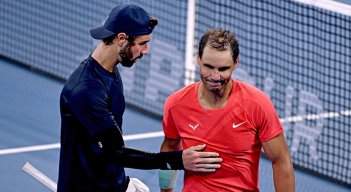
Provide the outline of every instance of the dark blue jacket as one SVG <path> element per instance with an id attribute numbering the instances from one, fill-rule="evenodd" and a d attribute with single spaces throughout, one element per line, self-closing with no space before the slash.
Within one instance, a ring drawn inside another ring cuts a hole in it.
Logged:
<path id="1" fill-rule="evenodd" d="M 125 102 L 121 78 L 117 68 L 114 73 L 110 73 L 99 65 L 90 55 L 87 59 L 82 62 L 69 78 L 62 91 L 60 99 L 61 119 L 61 143 L 58 192 L 81 191 L 125 191 L 129 181 L 129 178 L 125 176 L 124 168 L 114 163 L 112 158 L 104 153 L 97 137 L 113 132 L 113 129 L 117 129 L 122 127 L 122 118 L 125 108 Z M 123 143 L 123 138 L 116 142 Z"/>

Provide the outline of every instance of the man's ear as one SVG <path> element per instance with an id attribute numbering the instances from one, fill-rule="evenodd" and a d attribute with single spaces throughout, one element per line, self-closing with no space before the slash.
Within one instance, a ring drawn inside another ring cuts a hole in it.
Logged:
<path id="1" fill-rule="evenodd" d="M 119 33 L 115 39 L 116 41 L 117 39 L 117 43 L 122 46 L 127 40 L 127 36 L 126 33 Z"/>
<path id="2" fill-rule="evenodd" d="M 200 63 L 200 59 L 201 61 L 199 54 L 199 52 L 197 52 L 197 56 L 196 59 L 198 66 Z"/>
<path id="3" fill-rule="evenodd" d="M 234 62 L 234 70 L 237 68 L 239 60 L 239 55 Z"/>
<path id="4" fill-rule="evenodd" d="M 237 65 L 239 61 L 239 55 L 238 55 L 234 63 Z"/>

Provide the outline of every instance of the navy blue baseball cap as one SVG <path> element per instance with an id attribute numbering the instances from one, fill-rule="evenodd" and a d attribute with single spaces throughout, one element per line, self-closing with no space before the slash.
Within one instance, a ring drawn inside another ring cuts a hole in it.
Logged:
<path id="1" fill-rule="evenodd" d="M 134 4 L 121 4 L 113 8 L 103 26 L 101 26 L 91 29 L 90 32 L 91 36 L 95 39 L 103 39 L 122 32 L 126 33 L 128 35 L 135 36 L 146 35 L 151 33 L 158 22 L 156 18 L 151 16 L 142 8 Z"/>

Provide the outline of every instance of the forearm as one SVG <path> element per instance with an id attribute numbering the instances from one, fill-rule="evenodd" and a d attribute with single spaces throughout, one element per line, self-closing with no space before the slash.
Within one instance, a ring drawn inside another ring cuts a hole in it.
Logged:
<path id="1" fill-rule="evenodd" d="M 167 153 L 163 152 L 159 153 L 152 153 L 134 149 L 123 147 L 114 151 L 112 157 L 115 163 L 121 166 L 130 168 L 143 169 L 183 169 L 182 156 L 182 151 L 167 152 Z"/>
<path id="2" fill-rule="evenodd" d="M 280 162 L 282 163 L 276 162 L 272 164 L 273 170 L 273 174 L 275 190 L 277 192 L 294 192 L 295 190 L 295 179 L 293 167 L 293 166 L 290 160 L 289 162 Z"/>
<path id="3" fill-rule="evenodd" d="M 111 158 L 113 162 L 122 167 L 134 168 L 139 169 L 175 169 L 175 170 L 184 168 L 182 160 L 182 151 L 180 151 L 153 153 L 125 147 L 122 135 L 118 127 L 113 127 L 105 129 L 106 130 L 94 135 L 93 140 L 94 146 L 100 146 L 98 147 L 94 147 L 97 153 L 103 153 L 107 158 Z"/>
<path id="4" fill-rule="evenodd" d="M 263 146 L 265 153 L 272 162 L 273 174 L 275 190 L 277 192 L 295 192 L 295 179 L 293 165 L 285 139 L 284 135 L 281 134 L 268 141 L 263 143 Z"/>
<path id="5" fill-rule="evenodd" d="M 173 192 L 173 189 L 177 180 L 178 175 L 178 171 L 172 171 L 163 170 L 159 171 L 159 180 L 160 192 Z M 174 140 L 166 138 L 165 139 L 161 146 L 160 151 L 163 152 L 167 152 L 181 150 L 180 140 Z"/>

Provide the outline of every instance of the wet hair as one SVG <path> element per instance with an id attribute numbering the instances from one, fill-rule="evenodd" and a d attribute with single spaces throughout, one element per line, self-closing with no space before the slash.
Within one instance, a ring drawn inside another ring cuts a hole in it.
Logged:
<path id="1" fill-rule="evenodd" d="M 233 62 L 234 61 L 235 62 L 239 54 L 239 46 L 236 37 L 236 35 L 228 30 L 223 29 L 219 28 L 215 28 L 208 31 L 202 36 L 200 41 L 199 44 L 198 53 L 200 58 L 202 58 L 204 48 L 207 46 L 219 51 L 224 51 L 230 49 L 231 49 Z"/>

